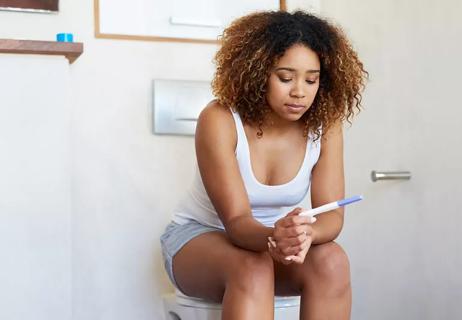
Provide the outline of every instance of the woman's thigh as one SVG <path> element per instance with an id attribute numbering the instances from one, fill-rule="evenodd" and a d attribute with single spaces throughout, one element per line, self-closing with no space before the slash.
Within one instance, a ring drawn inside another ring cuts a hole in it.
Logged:
<path id="1" fill-rule="evenodd" d="M 264 281 L 268 280 L 268 274 L 271 274 L 271 281 L 274 282 L 274 272 L 272 260 L 267 252 L 259 253 L 243 249 L 236 246 L 231 243 L 225 232 L 216 231 L 204 233 L 192 239 L 179 250 L 175 255 L 173 259 L 173 273 L 177 284 L 180 290 L 187 295 L 201 298 L 217 302 L 221 302 L 228 282 L 233 280 L 233 276 L 239 283 L 246 284 L 246 278 L 253 282 Z"/>
<path id="2" fill-rule="evenodd" d="M 301 295 L 303 288 L 313 282 L 321 280 L 323 281 L 330 280 L 341 284 L 345 281 L 349 282 L 349 262 L 346 254 L 340 245 L 332 241 L 319 245 L 315 245 L 310 248 L 303 264 L 293 264 L 285 265 L 275 262 L 274 268 L 275 276 L 275 289 L 276 295 L 286 296 L 295 295 Z"/>

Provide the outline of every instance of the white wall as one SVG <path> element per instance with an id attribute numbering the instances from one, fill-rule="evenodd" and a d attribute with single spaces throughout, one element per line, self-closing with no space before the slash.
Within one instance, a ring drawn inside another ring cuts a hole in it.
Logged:
<path id="1" fill-rule="evenodd" d="M 172 289 L 162 268 L 158 239 L 169 218 L 179 192 L 185 189 L 193 175 L 194 151 L 192 137 L 152 136 L 151 117 L 151 79 L 156 78 L 208 80 L 214 72 L 210 61 L 216 48 L 212 45 L 136 42 L 93 39 L 92 10 L 91 1 L 85 1 L 88 7 L 80 9 L 83 29 L 77 31 L 85 37 L 86 52 L 72 68 L 72 81 L 74 95 L 73 122 L 73 238 L 73 319 L 162 319 L 161 294 Z"/>
<path id="2" fill-rule="evenodd" d="M 72 319 L 162 319 L 161 294 L 172 289 L 162 268 L 158 239 L 168 221 L 178 193 L 184 190 L 192 178 L 194 166 L 194 147 L 192 137 L 155 136 L 151 134 L 151 80 L 155 78 L 209 80 L 213 73 L 212 57 L 216 49 L 216 45 L 106 40 L 94 39 L 93 0 L 78 1 L 62 0 L 60 4 L 61 12 L 57 15 L 0 12 L 0 38 L 53 40 L 57 32 L 73 32 L 76 41 L 85 43 L 85 52 L 75 63 L 69 66 L 71 95 L 70 125 L 65 126 L 71 133 L 70 144 L 71 152 L 70 173 L 72 197 L 72 216 L 65 212 L 55 226 L 60 240 L 71 238 L 72 247 L 66 254 L 72 253 L 71 267 L 63 266 L 65 274 L 72 274 Z M 18 297 L 20 304 L 4 309 L 5 298 L 0 301 L 0 319 L 26 307 L 30 310 L 15 319 L 65 319 L 62 312 L 53 314 L 33 313 L 43 305 L 42 295 L 47 295 L 47 285 L 36 284 L 42 291 L 32 293 L 31 299 Z M 15 216 L 11 213 L 6 218 L 9 223 L 24 224 L 38 222 L 25 213 Z M 7 272 L 16 280 L 24 275 L 22 287 L 32 286 L 23 270 L 11 273 L 16 263 L 10 262 Z M 33 228 L 22 231 L 33 237 L 43 233 Z M 36 250 L 45 258 L 54 257 L 52 253 Z M 19 248 L 22 254 L 32 254 L 32 249 Z M 20 144 L 22 138 L 18 135 L 9 138 Z M 1 297 L 9 297 L 2 284 Z M 61 301 L 54 297 L 55 301 L 48 303 L 50 307 Z M 56 202 L 65 201 L 56 192 Z M 14 246 L 7 250 L 9 256 L 15 252 Z M 14 81 L 19 82 L 19 75 L 11 74 Z M 34 201 L 29 201 L 24 206 L 34 207 Z M 4 234 L 1 239 L 18 239 Z M 42 161 L 51 161 L 51 154 Z M 1 54 L 1 60 L 11 56 Z M 63 152 L 64 145 L 55 152 Z M 69 241 L 59 246 L 70 246 Z M 1 212 L 2 222 L 6 212 Z M 2 197 L 12 195 L 6 192 Z"/>
<path id="3" fill-rule="evenodd" d="M 351 259 L 353 292 L 353 319 L 461 319 L 462 281 L 460 274 L 462 263 L 462 237 L 459 230 L 462 220 L 459 207 L 455 204 L 462 194 L 462 136 L 459 129 L 462 112 L 460 105 L 460 86 L 462 43 L 461 2 L 456 0 L 439 1 L 419 0 L 398 1 L 336 0 L 323 0 L 321 5 L 322 13 L 343 26 L 358 51 L 371 77 L 364 95 L 364 110 L 346 132 L 345 154 L 347 189 L 366 193 L 365 201 L 356 207 L 346 209 L 346 221 L 341 240 Z M 370 182 L 369 173 L 373 170 L 409 170 L 413 173 L 410 181 Z"/>

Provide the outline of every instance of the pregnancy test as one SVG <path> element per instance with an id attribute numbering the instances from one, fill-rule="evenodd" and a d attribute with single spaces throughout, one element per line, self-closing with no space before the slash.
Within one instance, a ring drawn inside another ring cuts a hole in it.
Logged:
<path id="1" fill-rule="evenodd" d="M 333 210 L 338 208 L 364 199 L 362 195 L 358 195 L 352 197 L 337 201 L 332 202 L 313 209 L 307 210 L 302 211 L 299 215 L 302 216 L 314 216 L 314 215 Z"/>
<path id="2" fill-rule="evenodd" d="M 307 216 L 312 217 L 312 221 L 309 223 L 313 223 L 317 220 L 314 216 L 314 215 L 333 210 L 338 208 L 364 199 L 362 195 L 358 195 L 352 197 L 337 201 L 332 202 L 313 209 L 307 210 L 302 211 L 299 215 L 302 216 Z M 276 247 L 276 242 L 271 238 L 273 237 L 268 237 L 268 239 L 270 243 L 273 247 Z M 290 259 L 286 259 L 288 258 L 287 256 L 285 260 L 290 260 Z"/>
<path id="3" fill-rule="evenodd" d="M 302 216 L 306 216 L 313 217 L 314 215 L 333 210 L 338 208 L 364 199 L 362 195 L 358 195 L 352 197 L 337 201 L 332 202 L 313 209 L 303 211 L 298 215 Z M 295 257 L 293 256 L 289 256 L 284 259 L 289 261 L 293 259 Z"/>

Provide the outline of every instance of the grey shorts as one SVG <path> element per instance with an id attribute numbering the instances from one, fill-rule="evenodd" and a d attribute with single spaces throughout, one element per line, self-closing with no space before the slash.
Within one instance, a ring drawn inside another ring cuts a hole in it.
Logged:
<path id="1" fill-rule="evenodd" d="M 180 290 L 175 280 L 173 272 L 173 258 L 178 251 L 188 242 L 194 238 L 206 232 L 219 231 L 224 232 L 224 230 L 208 226 L 203 225 L 195 221 L 192 221 L 185 224 L 178 224 L 174 222 L 169 223 L 160 238 L 161 246 L 165 269 L 173 285 Z"/>

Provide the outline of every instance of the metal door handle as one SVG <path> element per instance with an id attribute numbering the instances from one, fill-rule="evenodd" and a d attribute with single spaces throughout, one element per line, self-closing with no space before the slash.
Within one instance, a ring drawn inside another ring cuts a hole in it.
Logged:
<path id="1" fill-rule="evenodd" d="M 411 172 L 407 171 L 375 171 L 375 170 L 371 172 L 371 178 L 373 182 L 375 182 L 379 180 L 407 180 L 411 179 Z"/>

